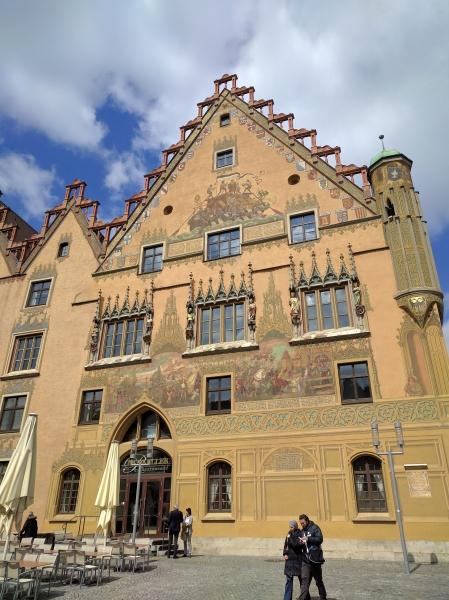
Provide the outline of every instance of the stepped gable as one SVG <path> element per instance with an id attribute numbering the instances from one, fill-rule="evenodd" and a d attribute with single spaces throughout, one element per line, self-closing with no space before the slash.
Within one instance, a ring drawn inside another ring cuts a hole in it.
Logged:
<path id="1" fill-rule="evenodd" d="M 162 186 L 172 169 L 199 133 L 204 125 L 225 98 L 241 104 L 252 116 L 255 111 L 266 119 L 266 127 L 271 130 L 276 127 L 285 133 L 285 143 L 300 151 L 303 158 L 312 164 L 315 169 L 330 167 L 336 180 L 349 181 L 353 186 L 353 190 L 371 214 L 376 214 L 374 208 L 370 206 L 373 199 L 368 178 L 368 169 L 366 165 L 343 164 L 341 160 L 341 150 L 340 146 L 317 145 L 317 129 L 295 128 L 293 113 L 274 113 L 274 99 L 256 99 L 254 86 L 237 86 L 237 74 L 225 74 L 214 81 L 214 90 L 212 95 L 197 103 L 197 115 L 180 127 L 180 137 L 178 141 L 162 151 L 162 160 L 160 165 L 144 175 L 144 189 L 125 200 L 123 214 L 105 222 L 97 218 L 100 202 L 85 197 L 86 182 L 77 179 L 67 186 L 65 196 L 62 203 L 46 212 L 40 232 L 36 232 L 17 216 L 23 225 L 13 230 L 2 231 L 2 207 L 14 214 L 7 206 L 0 202 L 0 231 L 9 236 L 6 253 L 14 256 L 17 263 L 17 272 L 21 272 L 27 260 L 36 248 L 44 243 L 47 235 L 54 225 L 71 209 L 84 215 L 89 232 L 95 236 L 101 248 L 98 258 L 105 258 L 117 244 L 126 230 L 135 222 L 143 210 Z"/>

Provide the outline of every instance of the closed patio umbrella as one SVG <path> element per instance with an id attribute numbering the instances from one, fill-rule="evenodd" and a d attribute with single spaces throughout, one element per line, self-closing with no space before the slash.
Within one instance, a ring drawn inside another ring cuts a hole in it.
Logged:
<path id="1" fill-rule="evenodd" d="M 23 511 L 34 501 L 36 450 L 36 436 L 37 414 L 29 414 L 16 447 L 9 462 L 3 479 L 0 485 L 0 533 L 6 530 L 6 540 L 3 558 L 5 558 L 8 551 L 10 534 L 14 520 L 21 520 Z"/>
<path id="2" fill-rule="evenodd" d="M 108 455 L 107 461 L 97 496 L 95 502 L 95 506 L 102 508 L 97 526 L 97 531 L 101 528 L 104 532 L 106 545 L 107 534 L 113 515 L 113 509 L 119 505 L 119 488 L 120 476 L 119 453 L 119 443 L 115 440 L 111 445 Z"/>

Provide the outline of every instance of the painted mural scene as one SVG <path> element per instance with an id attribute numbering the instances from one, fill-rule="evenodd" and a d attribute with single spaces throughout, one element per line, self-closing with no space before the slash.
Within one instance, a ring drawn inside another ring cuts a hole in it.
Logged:
<path id="1" fill-rule="evenodd" d="M 188 599 L 259 598 L 358 600 L 362 598 L 448 598 L 444 574 L 449 562 L 449 359 L 445 339 L 444 303 L 447 269 L 432 229 L 434 218 L 430 166 L 409 154 L 415 134 L 400 121 L 387 124 L 393 139 L 400 122 L 410 137 L 395 149 L 379 127 L 357 165 L 350 156 L 366 124 L 362 108 L 335 130 L 348 151 L 305 117 L 336 112 L 338 94 L 325 94 L 287 77 L 284 90 L 266 75 L 247 81 L 248 66 L 193 84 L 195 65 L 171 78 L 170 91 L 147 97 L 131 76 L 114 71 L 127 56 L 125 51 L 93 78 L 107 101 L 91 109 L 81 98 L 84 76 L 63 67 L 80 81 L 77 92 L 39 105 L 40 86 L 36 88 L 36 111 L 51 111 L 60 141 L 83 129 L 75 117 L 56 122 L 71 100 L 100 141 L 88 150 L 28 132 L 26 118 L 2 114 L 4 93 L 0 90 L 0 122 L 6 124 L 0 140 L 0 598 L 65 597 Z M 53 18 L 77 25 L 78 14 L 99 23 L 95 1 L 88 10 L 66 6 Z M 34 36 L 11 7 L 6 16 L 28 49 Z M 142 38 L 131 5 L 122 15 L 121 24 Z M 54 47 L 44 63 L 52 69 L 66 49 L 67 41 Z M 157 3 L 153 3 L 154 19 L 143 19 L 158 44 Z M 103 51 L 93 49 L 81 70 L 94 69 Z M 296 117 L 273 99 L 277 91 L 283 103 L 296 99 Z M 294 7 L 280 0 L 294 28 L 299 18 Z M 308 93 L 319 99 L 320 111 L 306 110 Z M 31 152 L 38 146 L 51 171 L 43 169 Z M 110 170 L 99 185 L 100 161 L 106 161 Z M 414 182 L 422 171 L 429 173 L 417 194 Z M 32 7 L 29 22 L 46 26 Z M 4 78 L 11 91 L 21 78 Z M 252 20 L 242 30 L 256 36 Z M 20 157 L 11 149 L 22 138 Z M 44 1 L 42 15 L 54 16 Z M 39 185 L 35 192 L 33 174 L 37 168 Z M 284 13 L 273 8 L 273 23 Z M 181 22 L 186 8 L 177 3 Z"/>

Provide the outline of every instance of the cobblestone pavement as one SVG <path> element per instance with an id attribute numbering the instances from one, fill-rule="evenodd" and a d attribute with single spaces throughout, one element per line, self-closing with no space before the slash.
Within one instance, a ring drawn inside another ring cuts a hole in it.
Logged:
<path id="1" fill-rule="evenodd" d="M 275 559 L 221 556 L 194 556 L 190 559 L 182 557 L 175 561 L 160 557 L 151 561 L 151 569 L 143 573 L 111 573 L 111 579 L 100 586 L 86 586 L 81 589 L 75 585 L 71 588 L 56 586 L 50 597 L 65 600 L 266 600 L 282 600 L 284 582 L 283 561 Z M 414 570 L 410 577 L 403 574 L 401 563 L 329 559 L 324 566 L 323 572 L 329 600 L 394 600 L 398 599 L 417 600 L 449 600 L 449 564 L 411 566 Z M 311 589 L 313 599 L 319 599 L 314 582 Z M 294 599 L 300 593 L 295 580 Z"/>

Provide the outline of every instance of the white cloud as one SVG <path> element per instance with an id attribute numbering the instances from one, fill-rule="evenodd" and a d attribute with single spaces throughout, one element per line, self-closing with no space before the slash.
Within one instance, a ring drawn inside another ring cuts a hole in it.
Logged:
<path id="1" fill-rule="evenodd" d="M 135 184 L 138 189 L 143 188 L 143 175 L 145 168 L 139 157 L 129 152 L 126 152 L 110 159 L 107 165 L 107 173 L 105 179 L 105 186 L 114 193 L 119 193 L 122 188 L 131 182 Z"/>
<path id="2" fill-rule="evenodd" d="M 56 199 L 52 192 L 52 188 L 56 181 L 56 177 L 54 169 L 46 170 L 38 166 L 34 157 L 30 155 L 13 153 L 0 156 L 0 188 L 5 194 L 9 194 L 17 197 L 23 208 L 26 217 L 33 217 L 42 215 L 48 206 L 56 204 Z"/>
<path id="3" fill-rule="evenodd" d="M 342 145 L 344 163 L 366 163 L 379 148 L 377 134 L 384 133 L 387 146 L 398 148 L 415 161 L 414 175 L 431 228 L 436 233 L 449 224 L 445 195 L 445 174 L 442 161 L 446 151 L 442 127 L 449 121 L 449 78 L 449 38 L 446 31 L 449 14 L 448 0 L 427 3 L 414 0 L 378 0 L 375 4 L 353 0 L 314 3 L 280 0 L 274 4 L 268 0 L 242 0 L 226 9 L 206 0 L 175 0 L 166 3 L 140 0 L 130 3 L 107 0 L 79 0 L 75 3 L 55 3 L 51 0 L 34 3 L 18 0 L 2 5 L 3 32 L 0 41 L 0 112 L 25 126 L 38 129 L 54 141 L 103 152 L 108 166 L 106 184 L 118 190 L 130 177 L 132 160 L 127 157 L 128 167 L 118 165 L 105 150 L 106 125 L 100 121 L 98 110 L 109 100 L 138 119 L 138 128 L 127 149 L 135 154 L 134 164 L 144 160 L 146 151 L 177 142 L 179 126 L 195 115 L 196 102 L 213 92 L 213 79 L 225 72 L 238 72 L 240 85 L 256 85 L 257 97 L 274 97 L 277 111 L 296 113 L 296 127 L 316 127 L 319 131 L 319 144 Z"/>

